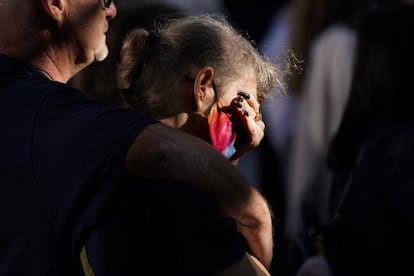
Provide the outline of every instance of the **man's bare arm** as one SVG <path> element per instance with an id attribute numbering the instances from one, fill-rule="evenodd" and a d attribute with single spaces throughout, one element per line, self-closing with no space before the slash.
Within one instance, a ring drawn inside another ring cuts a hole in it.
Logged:
<path id="1" fill-rule="evenodd" d="M 126 159 L 126 166 L 128 173 L 134 176 L 176 180 L 198 186 L 216 196 L 222 205 L 223 210 L 229 215 L 233 214 L 246 204 L 251 195 L 251 186 L 248 182 L 229 161 L 216 151 L 207 143 L 201 139 L 161 124 L 155 124 L 149 126 L 141 132 L 132 145 L 129 150 Z"/>
<path id="2" fill-rule="evenodd" d="M 255 256 L 268 268 L 273 256 L 273 243 L 271 213 L 265 200 L 258 191 L 254 189 L 231 162 L 225 158 L 204 141 L 193 136 L 161 124 L 156 124 L 147 127 L 135 140 L 128 153 L 126 161 L 127 171 L 134 176 L 177 180 L 198 186 L 215 196 L 219 201 L 224 214 L 235 219 L 239 230 L 246 240 Z"/>
<path id="3" fill-rule="evenodd" d="M 248 203 L 240 209 L 238 213 L 233 217 L 236 222 L 238 230 L 245 239 L 249 246 L 252 253 L 267 269 L 269 269 L 273 258 L 273 249 L 274 245 L 273 240 L 273 232 L 272 215 L 268 205 L 263 197 L 257 190 L 253 190 Z"/>

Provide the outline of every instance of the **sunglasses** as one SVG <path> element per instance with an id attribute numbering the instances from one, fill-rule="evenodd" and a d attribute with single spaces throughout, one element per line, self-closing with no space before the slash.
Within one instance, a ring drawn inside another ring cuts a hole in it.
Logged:
<path id="1" fill-rule="evenodd" d="M 103 4 L 105 8 L 109 8 L 112 2 L 112 0 L 103 0 Z"/>

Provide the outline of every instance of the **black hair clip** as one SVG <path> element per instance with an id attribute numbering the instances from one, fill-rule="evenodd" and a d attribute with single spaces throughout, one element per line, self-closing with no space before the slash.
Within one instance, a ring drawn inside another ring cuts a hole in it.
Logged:
<path id="1" fill-rule="evenodd" d="M 160 38 L 160 35 L 158 31 L 154 29 L 151 29 L 148 31 L 149 33 L 148 39 L 151 46 L 152 46 L 158 42 Z"/>

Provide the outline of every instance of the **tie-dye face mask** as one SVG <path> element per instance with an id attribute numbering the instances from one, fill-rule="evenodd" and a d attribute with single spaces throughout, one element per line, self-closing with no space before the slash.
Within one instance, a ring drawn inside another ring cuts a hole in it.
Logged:
<path id="1" fill-rule="evenodd" d="M 233 124 L 231 119 L 232 114 L 223 111 L 223 106 L 222 102 L 218 101 L 212 105 L 212 107 L 208 116 L 208 120 L 209 130 L 211 141 L 214 148 L 221 153 L 228 159 L 234 154 L 236 150 L 234 145 L 236 138 L 236 133 L 233 128 Z"/>

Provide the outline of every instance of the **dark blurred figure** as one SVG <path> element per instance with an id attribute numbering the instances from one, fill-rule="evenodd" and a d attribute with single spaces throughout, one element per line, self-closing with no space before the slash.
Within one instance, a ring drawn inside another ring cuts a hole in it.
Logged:
<path id="1" fill-rule="evenodd" d="M 329 201 L 332 175 L 327 168 L 325 162 L 329 145 L 339 126 L 351 87 L 355 47 L 358 28 L 363 21 L 369 8 L 369 0 L 316 0 L 312 1 L 294 0 L 292 35 L 292 49 L 297 56 L 302 56 L 304 63 L 303 73 L 291 79 L 291 91 L 295 96 L 297 112 L 296 127 L 288 159 L 286 190 L 286 236 L 290 242 L 289 254 L 291 259 L 293 270 L 305 259 L 317 253 L 318 249 L 313 232 L 326 222 L 329 216 Z"/>
<path id="2" fill-rule="evenodd" d="M 375 8 L 359 32 L 355 66 L 350 97 L 338 131 L 333 140 L 328 157 L 328 163 L 334 174 L 331 219 L 324 231 L 322 242 L 325 258 L 328 262 L 335 276 L 350 275 L 414 275 L 411 250 L 414 245 L 414 200 L 414 97 L 412 86 L 414 55 L 414 44 L 412 38 L 414 34 L 414 6 L 405 4 L 391 4 Z M 313 267 L 309 266 L 299 275 L 323 275 L 311 273 Z"/>
<path id="3" fill-rule="evenodd" d="M 291 0 L 279 9 L 272 20 L 272 24 L 261 43 L 264 52 L 276 63 L 286 67 L 281 71 L 285 73 L 285 80 L 288 84 L 287 97 L 277 97 L 268 101 L 263 107 L 264 119 L 266 123 L 266 140 L 270 148 L 266 152 L 267 158 L 272 159 L 271 166 L 264 168 L 264 193 L 270 196 L 271 201 L 278 209 L 278 223 L 275 230 L 279 247 L 275 258 L 284 269 L 278 272 L 284 275 L 294 275 L 303 260 L 314 253 L 315 249 L 309 240 L 307 230 L 323 223 L 328 217 L 328 210 L 330 179 L 325 164 L 326 154 L 330 140 L 339 126 L 350 88 L 357 28 L 363 18 L 368 6 L 368 1 L 352 0 Z"/>
<path id="4" fill-rule="evenodd" d="M 414 6 L 399 5 L 395 7 L 386 7 L 381 11 L 372 15 L 361 31 L 353 85 L 349 102 L 339 130 L 333 142 L 330 154 L 330 166 L 335 174 L 334 191 L 336 218 L 331 235 L 327 241 L 327 258 L 332 264 L 335 275 L 414 275 L 411 251 L 414 245 L 414 173 L 414 99 L 412 78 L 414 71 L 412 67 L 414 63 Z"/>

